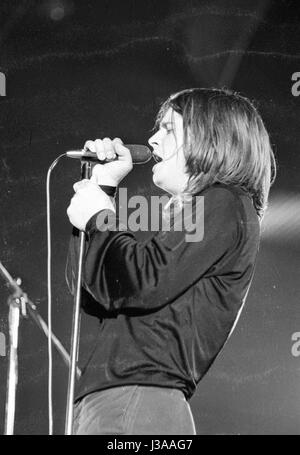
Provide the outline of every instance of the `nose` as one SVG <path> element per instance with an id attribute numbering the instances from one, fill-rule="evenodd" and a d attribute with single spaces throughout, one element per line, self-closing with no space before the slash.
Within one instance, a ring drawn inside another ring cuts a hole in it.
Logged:
<path id="1" fill-rule="evenodd" d="M 149 146 L 150 145 L 154 149 L 158 146 L 159 142 L 159 138 L 158 136 L 159 132 L 158 131 L 148 139 Z"/>
<path id="2" fill-rule="evenodd" d="M 152 154 L 153 159 L 157 162 L 163 161 L 162 160 L 162 159 L 159 155 L 158 148 L 159 150 L 159 132 L 157 132 L 152 136 L 148 139 L 149 146 L 150 145 L 153 149 Z"/>

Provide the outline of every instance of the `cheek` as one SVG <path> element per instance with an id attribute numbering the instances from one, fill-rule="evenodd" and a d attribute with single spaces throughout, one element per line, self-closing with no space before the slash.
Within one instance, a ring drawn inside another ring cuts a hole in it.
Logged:
<path id="1" fill-rule="evenodd" d="M 167 134 L 169 135 L 166 135 L 161 144 L 164 157 L 168 159 L 168 157 L 172 155 L 176 150 L 177 149 L 177 145 L 174 136 L 171 134 Z"/>
<path id="2" fill-rule="evenodd" d="M 168 172 L 169 178 L 175 181 L 176 181 L 181 179 L 184 172 L 184 168 L 183 163 L 174 160 L 170 165 L 168 168 Z"/>

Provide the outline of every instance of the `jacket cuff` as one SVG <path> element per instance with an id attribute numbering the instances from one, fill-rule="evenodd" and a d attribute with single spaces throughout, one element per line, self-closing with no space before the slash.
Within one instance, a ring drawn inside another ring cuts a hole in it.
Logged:
<path id="1" fill-rule="evenodd" d="M 114 198 L 116 196 L 117 188 L 116 186 L 103 185 L 99 185 L 100 188 L 109 196 Z"/>
<path id="2" fill-rule="evenodd" d="M 116 230 L 116 215 L 114 211 L 109 209 L 102 209 L 91 217 L 87 223 L 86 225 L 85 232 L 89 235 L 90 235 L 95 232 L 100 231 L 105 231 Z"/>

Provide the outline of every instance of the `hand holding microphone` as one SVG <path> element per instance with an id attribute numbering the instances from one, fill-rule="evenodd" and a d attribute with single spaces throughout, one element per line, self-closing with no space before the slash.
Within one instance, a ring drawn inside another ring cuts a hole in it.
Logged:
<path id="1" fill-rule="evenodd" d="M 116 153 L 115 145 L 114 142 L 118 142 L 130 152 L 132 160 L 132 164 L 144 164 L 148 162 L 154 156 L 148 147 L 144 145 L 130 144 L 124 144 L 118 137 L 113 140 L 106 138 L 102 140 L 99 139 L 95 141 L 87 141 L 84 149 L 78 150 L 68 150 L 65 154 L 68 158 L 77 159 L 84 161 L 88 161 L 94 163 L 106 164 L 111 161 L 120 161 L 125 160 L 128 158 Z M 99 148 L 103 151 L 103 147 L 105 153 L 100 154 L 100 160 L 97 154 L 97 148 L 96 142 L 99 144 Z M 106 149 L 110 149 L 110 153 L 108 153 L 108 156 L 114 156 L 113 159 L 107 157 Z M 111 154 L 111 148 L 114 151 Z M 102 184 L 106 184 L 103 181 Z M 105 143 L 107 144 L 105 148 Z M 104 158 L 102 161 L 102 157 Z"/>
<path id="2" fill-rule="evenodd" d="M 118 186 L 121 181 L 133 168 L 133 161 L 130 151 L 119 138 L 112 139 L 104 138 L 103 140 L 97 139 L 94 141 L 88 140 L 84 146 L 84 151 L 89 151 L 96 156 L 99 161 L 104 162 L 104 164 L 97 164 L 93 167 L 91 179 L 77 182 L 73 186 L 75 193 L 67 210 L 68 217 L 71 223 L 80 230 L 84 230 L 87 222 L 94 214 L 103 209 L 109 209 L 114 211 L 114 206 L 112 201 L 109 196 L 102 191 L 98 185 Z M 80 158 L 80 152 L 74 151 L 72 157 L 72 152 L 67 152 L 69 157 Z M 87 155 L 81 154 L 82 158 Z"/>
<path id="3" fill-rule="evenodd" d="M 84 146 L 84 150 L 87 149 L 96 154 L 99 161 L 103 161 L 107 160 L 107 162 L 103 164 L 97 164 L 93 167 L 92 174 L 98 185 L 104 185 L 117 186 L 132 169 L 133 165 L 132 157 L 130 151 L 123 143 L 121 139 L 115 137 L 112 141 L 109 137 L 102 140 L 97 138 L 95 141 L 88 140 Z"/>

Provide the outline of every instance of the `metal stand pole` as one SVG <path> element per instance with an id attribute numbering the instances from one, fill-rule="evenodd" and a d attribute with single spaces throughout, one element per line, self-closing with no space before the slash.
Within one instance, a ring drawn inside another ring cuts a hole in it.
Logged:
<path id="1" fill-rule="evenodd" d="M 72 435 L 73 417 L 73 409 L 75 389 L 75 379 L 76 365 L 78 358 L 78 351 L 80 331 L 80 306 L 81 296 L 82 274 L 83 257 L 85 246 L 85 232 L 81 231 L 80 234 L 80 248 L 78 266 L 78 271 L 75 301 L 73 312 L 71 347 L 71 363 L 69 371 L 67 406 L 66 412 L 65 435 Z M 82 162 L 82 168 L 81 179 L 90 178 L 92 166 L 90 162 Z"/>
<path id="2" fill-rule="evenodd" d="M 33 320 L 46 336 L 49 336 L 49 331 L 47 325 L 38 312 L 34 303 L 29 298 L 20 286 L 21 281 L 20 277 L 14 280 L 0 260 L 0 273 L 7 282 L 8 286 L 14 291 L 8 298 L 9 312 L 8 320 L 9 326 L 9 363 L 7 377 L 7 388 L 5 412 L 5 435 L 12 435 L 14 431 L 16 391 L 18 380 L 18 333 L 20 320 L 20 316 L 26 317 L 30 315 Z M 70 366 L 70 356 L 58 338 L 51 332 L 52 342 L 63 360 L 68 367 Z M 80 368 L 76 368 L 77 377 L 81 376 Z"/>
<path id="3" fill-rule="evenodd" d="M 15 401 L 18 378 L 18 337 L 20 314 L 19 299 L 12 296 L 8 298 L 9 308 L 9 365 L 7 379 L 7 397 L 6 401 L 5 424 L 5 435 L 13 435 L 14 431 L 15 411 Z"/>

